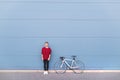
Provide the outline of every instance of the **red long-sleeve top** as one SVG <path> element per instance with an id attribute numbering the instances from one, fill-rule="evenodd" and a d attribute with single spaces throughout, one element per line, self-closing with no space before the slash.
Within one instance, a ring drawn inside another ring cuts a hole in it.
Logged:
<path id="1" fill-rule="evenodd" d="M 43 60 L 48 60 L 49 56 L 51 53 L 51 48 L 47 48 L 43 47 L 42 50 Z"/>

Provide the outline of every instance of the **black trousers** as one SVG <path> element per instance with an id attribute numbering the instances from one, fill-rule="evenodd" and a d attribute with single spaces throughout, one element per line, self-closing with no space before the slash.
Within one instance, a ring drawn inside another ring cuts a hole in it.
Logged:
<path id="1" fill-rule="evenodd" d="M 44 70 L 47 71 L 48 71 L 49 67 L 49 61 L 47 60 L 43 60 L 44 66 Z"/>

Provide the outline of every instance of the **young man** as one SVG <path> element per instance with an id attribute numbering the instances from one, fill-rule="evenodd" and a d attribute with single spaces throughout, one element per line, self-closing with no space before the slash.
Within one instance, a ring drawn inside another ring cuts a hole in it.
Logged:
<path id="1" fill-rule="evenodd" d="M 48 74 L 49 64 L 49 63 L 51 56 L 51 47 L 50 49 L 49 44 L 50 43 L 46 42 L 45 41 L 44 46 L 42 49 L 42 58 L 44 65 L 44 75 L 47 74 Z"/>

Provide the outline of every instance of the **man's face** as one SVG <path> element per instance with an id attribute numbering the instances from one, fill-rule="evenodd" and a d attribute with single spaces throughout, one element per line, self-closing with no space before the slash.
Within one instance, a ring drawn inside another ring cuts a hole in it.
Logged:
<path id="1" fill-rule="evenodd" d="M 47 47 L 50 45 L 47 43 L 45 43 L 44 46 Z"/>

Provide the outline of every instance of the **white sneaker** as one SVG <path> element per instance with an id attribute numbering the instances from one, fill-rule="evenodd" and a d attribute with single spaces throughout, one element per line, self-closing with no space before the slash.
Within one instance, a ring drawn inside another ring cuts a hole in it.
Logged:
<path id="1" fill-rule="evenodd" d="M 42 74 L 47 75 L 48 73 L 48 71 L 44 71 L 44 73 Z"/>
<path id="2" fill-rule="evenodd" d="M 48 74 L 48 71 L 46 71 L 46 74 Z"/>
<path id="3" fill-rule="evenodd" d="M 46 75 L 46 71 L 45 70 L 43 74 Z"/>

